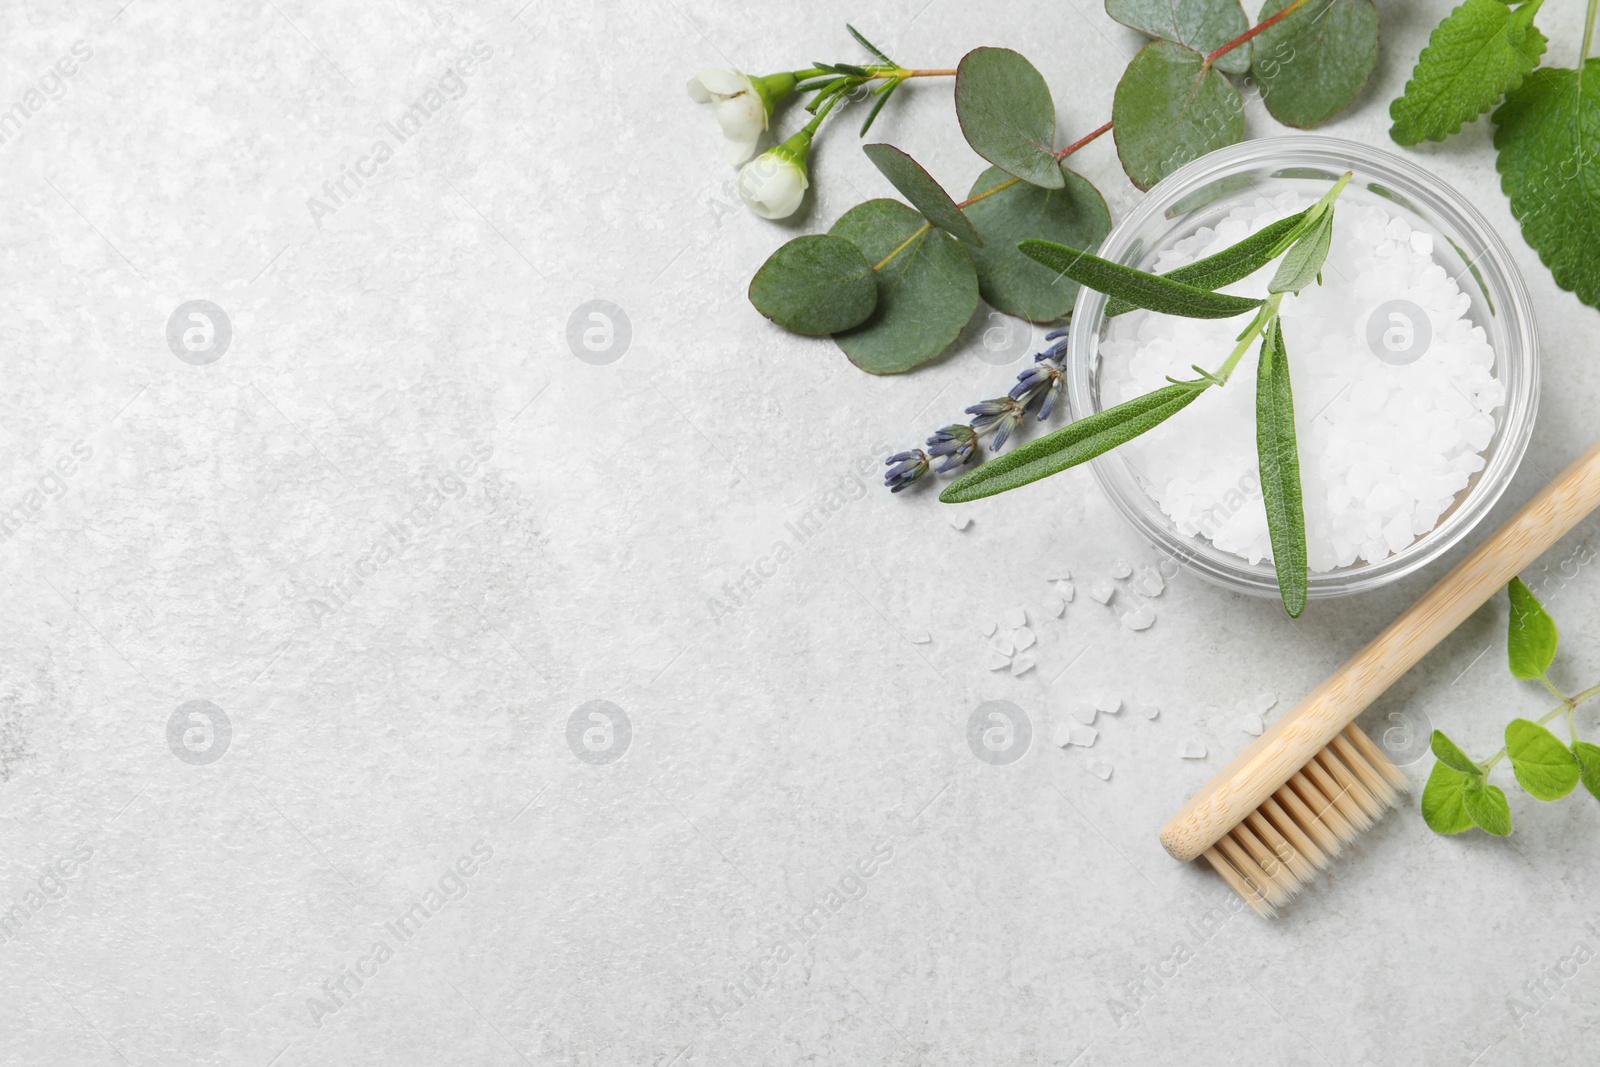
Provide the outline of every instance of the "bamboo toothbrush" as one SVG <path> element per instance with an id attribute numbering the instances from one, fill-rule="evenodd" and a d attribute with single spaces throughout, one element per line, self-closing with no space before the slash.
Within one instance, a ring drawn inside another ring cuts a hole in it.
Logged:
<path id="1" fill-rule="evenodd" d="M 1269 917 L 1407 790 L 1407 778 L 1353 722 L 1357 715 L 1501 588 L 1600 505 L 1600 445 L 1598 441 L 1397 619 L 1254 742 L 1192 799 L 1161 831 L 1161 843 L 1174 858 L 1185 862 L 1201 856 L 1259 913 Z"/>

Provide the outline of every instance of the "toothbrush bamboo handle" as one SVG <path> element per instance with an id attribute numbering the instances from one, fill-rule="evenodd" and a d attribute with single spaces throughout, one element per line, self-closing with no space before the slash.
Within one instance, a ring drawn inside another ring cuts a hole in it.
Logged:
<path id="1" fill-rule="evenodd" d="M 1492 596 L 1600 505 L 1600 442 L 1595 443 L 1421 598 L 1247 748 L 1190 801 L 1161 831 L 1162 844 L 1173 857 L 1184 862 L 1201 855 L 1297 773 L 1364 709 Z"/>

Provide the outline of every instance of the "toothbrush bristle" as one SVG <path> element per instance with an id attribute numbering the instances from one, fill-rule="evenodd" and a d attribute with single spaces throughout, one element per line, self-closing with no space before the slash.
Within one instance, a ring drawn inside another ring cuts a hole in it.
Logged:
<path id="1" fill-rule="evenodd" d="M 1203 854 L 1209 863 L 1256 912 L 1270 918 L 1351 842 L 1392 806 L 1408 787 L 1407 779 L 1376 745 L 1352 723 L 1260 806 Z"/>

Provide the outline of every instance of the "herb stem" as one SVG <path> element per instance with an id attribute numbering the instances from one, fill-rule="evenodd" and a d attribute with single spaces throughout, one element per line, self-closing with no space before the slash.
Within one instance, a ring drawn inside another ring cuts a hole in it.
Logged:
<path id="1" fill-rule="evenodd" d="M 1563 703 L 1536 721 L 1541 726 L 1564 714 L 1568 716 L 1569 733 L 1576 739 L 1572 721 L 1576 708 L 1591 699 L 1600 696 L 1600 683 L 1569 698 L 1563 697 Z M 1479 764 L 1485 775 L 1507 755 L 1507 749 L 1503 747 L 1487 760 Z"/>
<path id="2" fill-rule="evenodd" d="M 1258 24 L 1231 41 L 1224 44 L 1204 57 L 1203 65 L 1208 68 L 1219 58 L 1243 44 L 1305 5 L 1310 0 L 1293 0 L 1295 1 L 1274 15 Z"/>
<path id="3" fill-rule="evenodd" d="M 1113 128 L 1113 122 L 1109 121 L 1077 141 L 1055 153 L 1056 160 L 1062 159 L 1090 143 Z"/>

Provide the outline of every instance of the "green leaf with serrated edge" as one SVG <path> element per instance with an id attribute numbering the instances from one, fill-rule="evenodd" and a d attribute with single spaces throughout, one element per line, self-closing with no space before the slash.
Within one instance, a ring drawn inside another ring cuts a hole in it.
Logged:
<path id="1" fill-rule="evenodd" d="M 959 64 L 954 91 L 957 116 L 965 139 L 978 155 L 1012 175 L 1044 188 L 1061 188 L 1065 183 L 1053 149 L 1056 126 L 1055 105 L 1043 77 L 1022 55 L 1008 49 L 984 47 L 969 52 Z"/>
<path id="2" fill-rule="evenodd" d="M 1132 60 L 1117 85 L 1113 102 L 1113 132 L 1122 165 L 1133 185 L 1146 190 L 1169 173 L 1211 151 L 1243 140 L 1245 129 L 1243 100 L 1237 88 L 1219 71 L 1205 65 L 1203 56 L 1191 49 L 1165 40 L 1147 44 Z"/>
<path id="3" fill-rule="evenodd" d="M 1308 589 L 1308 558 L 1294 410 L 1287 356 L 1279 319 L 1273 318 L 1269 333 L 1263 337 L 1258 368 L 1256 417 L 1259 471 L 1281 601 L 1290 618 L 1298 618 L 1305 609 Z"/>
<path id="4" fill-rule="evenodd" d="M 751 303 L 771 321 L 794 332 L 811 335 L 831 334 L 858 325 L 873 312 L 879 296 L 872 266 L 856 245 L 842 238 L 828 235 L 809 235 L 793 239 L 774 252 L 751 280 L 748 292 Z"/>
<path id="5" fill-rule="evenodd" d="M 1430 739 L 1430 748 L 1435 757 L 1442 763 L 1458 771 L 1474 776 L 1482 774 L 1482 769 L 1472 760 L 1450 739 L 1441 731 L 1434 729 Z"/>
<path id="6" fill-rule="evenodd" d="M 1187 265 L 1162 273 L 1162 277 L 1212 291 L 1246 278 L 1282 253 L 1281 243 L 1305 220 L 1310 208 L 1271 224 L 1228 248 Z M 1105 316 L 1112 317 L 1133 310 L 1134 306 L 1118 300 L 1109 300 L 1106 306 Z"/>
<path id="7" fill-rule="evenodd" d="M 1379 17 L 1373 0 L 1313 0 L 1256 36 L 1251 72 L 1259 83 L 1266 108 L 1279 121 L 1292 127 L 1309 128 L 1322 124 L 1349 106 L 1362 91 L 1375 67 L 1379 49 Z M 1257 17 L 1263 22 L 1288 6 L 1294 0 L 1267 0 Z"/>
<path id="8" fill-rule="evenodd" d="M 1052 242 L 1029 238 L 1017 246 L 1024 254 L 1055 271 L 1093 289 L 1141 308 L 1184 317 L 1206 319 L 1227 318 L 1258 310 L 1261 300 L 1215 293 L 1099 258 L 1087 252 Z"/>
<path id="9" fill-rule="evenodd" d="M 1243 34 L 1251 27 L 1240 0 L 1105 0 L 1106 12 L 1112 19 L 1155 38 L 1179 43 L 1203 54 L 1209 54 Z M 1245 74 L 1250 67 L 1251 43 L 1245 42 L 1217 59 L 1214 65 L 1228 74 Z"/>
<path id="10" fill-rule="evenodd" d="M 1209 385 L 1203 382 L 1170 385 L 1077 421 L 988 462 L 952 482 L 938 498 L 945 503 L 962 503 L 1002 493 L 1060 472 L 1102 454 L 1151 429 L 1193 402 Z"/>
<path id="11" fill-rule="evenodd" d="M 1600 307 L 1600 259 L 1594 252 L 1600 245 L 1600 57 L 1586 61 L 1582 79 L 1575 70 L 1552 68 L 1536 69 L 1493 114 L 1497 167 L 1514 216 L 1520 221 L 1523 238 L 1535 249 L 1559 286 L 1574 293 L 1590 307 Z"/>
<path id="12" fill-rule="evenodd" d="M 1441 762 L 1435 764 L 1424 789 L 1421 800 L 1421 810 L 1426 823 L 1435 832 L 1443 834 L 1457 834 L 1472 828 L 1476 823 L 1466 811 L 1463 801 L 1466 785 L 1475 778 L 1456 770 Z"/>
<path id="13" fill-rule="evenodd" d="M 997 310 L 1036 322 L 1055 322 L 1069 313 L 1079 290 L 1078 283 L 1059 275 L 1018 251 L 1017 244 L 1027 238 L 1043 238 L 1076 247 L 1097 247 L 1110 230 L 1111 220 L 1104 198 L 1087 179 L 1063 167 L 1065 186 L 1059 190 L 1045 189 L 1010 178 L 1003 170 L 992 166 L 982 173 L 972 187 L 969 200 L 1010 181 L 1011 185 L 962 209 L 988 239 L 983 246 L 967 248 L 977 270 L 982 298 Z"/>
<path id="14" fill-rule="evenodd" d="M 1462 803 L 1466 813 L 1481 828 L 1495 836 L 1508 836 L 1512 831 L 1512 819 L 1509 804 L 1502 790 L 1479 779 L 1471 779 L 1465 784 L 1462 794 Z"/>
<path id="15" fill-rule="evenodd" d="M 960 239 L 978 245 L 984 243 L 973 225 L 949 195 L 927 171 L 908 154 L 890 144 L 863 145 L 863 151 L 877 168 L 902 195 L 931 222 Z"/>
<path id="16" fill-rule="evenodd" d="M 1600 800 L 1600 746 L 1588 742 L 1578 741 L 1572 745 L 1572 750 L 1579 763 L 1581 781 L 1591 794 Z"/>
<path id="17" fill-rule="evenodd" d="M 1533 592 L 1518 578 L 1513 578 L 1507 588 L 1510 604 L 1510 614 L 1507 637 L 1508 656 L 1511 672 L 1517 679 L 1528 680 L 1542 677 L 1553 662 L 1559 647 L 1559 633 L 1554 621 Z"/>
<path id="18" fill-rule="evenodd" d="M 902 373 L 936 357 L 958 336 L 978 306 L 977 275 L 962 243 L 928 224 L 918 212 L 896 200 L 878 199 L 855 206 L 836 222 L 829 233 L 853 242 L 876 267 L 877 307 L 859 326 L 834 335 L 835 342 L 857 366 L 874 374 Z"/>
<path id="19" fill-rule="evenodd" d="M 1307 286 L 1319 281 L 1331 245 L 1333 221 L 1333 211 L 1330 207 L 1317 217 L 1310 227 L 1289 247 L 1268 286 L 1269 293 L 1288 292 L 1298 293 Z"/>
<path id="20" fill-rule="evenodd" d="M 1526 719 L 1519 718 L 1512 721 L 1506 728 L 1506 748 L 1517 780 L 1529 794 L 1540 800 L 1551 801 L 1565 797 L 1579 784 L 1582 770 L 1574 753 L 1545 727 Z"/>
<path id="21" fill-rule="evenodd" d="M 1506 92 L 1517 87 L 1539 63 L 1548 41 L 1532 22 L 1543 0 L 1532 0 L 1512 10 L 1503 0 L 1465 0 L 1434 29 L 1401 96 L 1390 104 L 1391 136 L 1398 144 L 1413 145 L 1425 140 L 1442 141 L 1496 104 Z"/>

